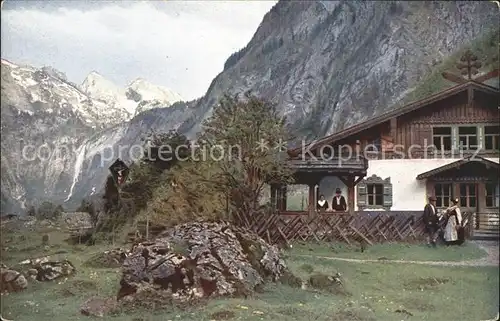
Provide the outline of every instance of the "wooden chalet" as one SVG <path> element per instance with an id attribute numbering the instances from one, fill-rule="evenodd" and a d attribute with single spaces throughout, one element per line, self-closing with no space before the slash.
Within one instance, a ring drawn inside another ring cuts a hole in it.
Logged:
<path id="1" fill-rule="evenodd" d="M 312 142 L 305 147 L 310 153 L 305 153 L 304 146 L 289 150 L 289 164 L 295 171 L 295 183 L 309 186 L 308 209 L 300 212 L 287 210 L 287 186 L 271 185 L 271 200 L 278 213 L 276 217 L 256 220 L 251 224 L 260 234 L 274 226 L 274 234 L 266 236 L 273 241 L 282 241 L 332 238 L 349 242 L 355 239 L 370 243 L 387 240 L 417 239 L 422 236 L 421 215 L 428 198 L 433 195 L 438 199 L 437 206 L 442 209 L 449 207 L 451 197 L 459 197 L 468 234 L 482 234 L 498 236 L 499 189 L 500 111 L 499 88 L 483 82 L 499 75 L 498 69 L 473 80 L 470 67 L 466 78 L 446 73 L 442 76 L 458 84 L 440 92 L 341 131 Z M 321 185 L 322 180 L 332 176 L 337 178 L 337 186 L 347 190 L 348 213 L 330 212 L 318 213 L 315 208 L 319 192 L 333 197 L 333 190 L 323 191 Z M 326 158 L 320 153 L 325 150 L 331 150 L 334 154 Z M 346 149 L 356 152 L 350 158 L 343 155 Z"/>

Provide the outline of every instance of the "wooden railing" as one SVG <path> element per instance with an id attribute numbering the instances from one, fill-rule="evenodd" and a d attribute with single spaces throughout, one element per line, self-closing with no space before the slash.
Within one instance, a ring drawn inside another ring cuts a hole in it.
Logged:
<path id="1" fill-rule="evenodd" d="M 281 212 L 283 213 L 261 214 L 238 220 L 238 223 L 255 232 L 271 243 L 290 243 L 294 241 L 338 241 L 350 244 L 357 243 L 363 243 L 370 244 L 388 242 L 419 242 L 425 237 L 425 230 L 421 212 L 358 212 L 352 215 L 347 213 L 331 212 L 317 213 L 310 215 L 306 212 Z M 470 238 L 472 230 L 472 214 L 463 212 L 463 219 L 466 237 Z M 445 220 L 440 222 L 445 225 Z"/>

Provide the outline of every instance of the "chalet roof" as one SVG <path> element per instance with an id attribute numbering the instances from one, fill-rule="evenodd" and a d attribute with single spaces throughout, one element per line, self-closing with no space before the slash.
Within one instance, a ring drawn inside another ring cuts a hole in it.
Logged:
<path id="1" fill-rule="evenodd" d="M 475 162 L 486 165 L 487 166 L 498 171 L 500 168 L 500 164 L 486 159 L 479 156 L 472 155 L 459 160 L 446 165 L 444 165 L 426 172 L 422 173 L 417 176 L 417 180 L 421 180 L 429 178 L 446 171 L 451 169 L 458 168 L 463 165 L 468 163 Z"/>
<path id="2" fill-rule="evenodd" d="M 486 84 L 477 82 L 473 80 L 470 80 L 466 82 L 444 90 L 435 94 L 429 96 L 425 98 L 406 105 L 400 108 L 395 109 L 361 123 L 348 128 L 310 143 L 305 147 L 312 149 L 321 146 L 325 144 L 334 142 L 388 121 L 393 118 L 401 116 L 405 114 L 419 109 L 428 105 L 453 96 L 470 88 L 495 95 L 499 95 L 499 89 Z M 289 153 L 294 154 L 300 152 L 300 148 L 299 147 L 289 150 Z"/>
<path id="3" fill-rule="evenodd" d="M 345 174 L 366 173 L 368 166 L 368 160 L 363 157 L 357 157 L 359 158 L 351 157 L 350 159 L 346 158 L 340 158 L 336 157 L 331 159 L 293 159 L 286 161 L 290 168 L 298 172 L 326 172 L 330 173 Z"/>

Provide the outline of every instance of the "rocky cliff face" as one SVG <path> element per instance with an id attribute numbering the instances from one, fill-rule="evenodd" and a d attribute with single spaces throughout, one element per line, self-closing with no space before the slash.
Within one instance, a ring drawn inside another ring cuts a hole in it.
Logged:
<path id="1" fill-rule="evenodd" d="M 240 93 L 251 89 L 254 93 L 275 101 L 287 117 L 292 130 L 310 137 L 325 135 L 342 129 L 385 111 L 411 92 L 425 76 L 451 54 L 497 25 L 498 15 L 495 4 L 488 2 L 428 2 L 312 1 L 298 2 L 280 1 L 264 18 L 250 43 L 243 49 L 228 58 L 223 72 L 214 79 L 205 96 L 194 102 L 170 105 L 165 99 L 179 100 L 174 94 L 139 80 L 123 90 L 110 86 L 95 72 L 80 87 L 70 84 L 60 72 L 46 69 L 45 74 L 66 84 L 63 92 L 56 92 L 51 86 L 51 101 L 27 95 L 25 80 L 15 78 L 7 65 L 2 62 L 2 204 L 28 202 L 47 198 L 73 205 L 103 185 L 109 164 L 117 157 L 130 161 L 132 155 L 140 152 L 140 148 L 131 146 L 141 144 L 140 139 L 151 129 L 163 130 L 176 129 L 191 136 L 200 130 L 200 122 L 211 114 L 214 105 L 223 93 Z M 17 142 L 22 138 L 23 144 L 71 144 L 72 153 L 49 161 L 18 162 L 21 148 L 13 148 L 7 137 Z M 106 105 L 108 123 L 99 122 L 100 104 Z M 35 92 L 42 97 L 46 91 L 42 85 L 43 81 L 36 80 L 41 88 Z M 4 95 L 4 83 L 7 79 L 8 89 Z M 131 120 L 126 119 L 143 110 Z"/>
<path id="2" fill-rule="evenodd" d="M 97 158 L 113 157 L 118 151 L 112 151 L 114 147 L 118 148 L 118 143 L 124 141 L 131 145 L 140 139 L 140 134 L 160 124 L 170 126 L 166 119 L 171 119 L 180 106 L 184 108 L 184 104 L 178 102 L 175 108 L 162 110 L 158 112 L 157 108 L 170 106 L 181 98 L 178 94 L 140 79 L 134 82 L 125 89 L 121 89 L 93 71 L 80 87 L 68 81 L 64 74 L 52 68 L 46 67 L 40 69 L 29 66 L 19 66 L 2 59 L 1 124 L 1 171 L 2 211 L 18 210 L 34 202 L 50 199 L 61 204 L 72 197 L 74 189 L 90 186 L 89 194 L 93 185 L 83 183 L 82 176 L 91 181 L 97 177 L 106 176 L 107 167 L 101 166 L 101 161 Z M 99 157 L 99 152 L 109 153 Z M 131 121 L 133 115 L 137 116 Z"/>
<path id="3" fill-rule="evenodd" d="M 348 127 L 384 111 L 410 92 L 426 74 L 453 52 L 498 23 L 498 11 L 494 4 L 483 2 L 446 2 L 354 1 L 312 1 L 296 2 L 280 1 L 266 16 L 249 44 L 243 49 L 228 59 L 225 70 L 218 75 L 197 109 L 195 124 L 210 114 L 213 104 L 224 91 L 241 92 L 251 89 L 256 93 L 276 101 L 295 129 L 303 129 L 314 136 L 326 135 Z M 190 130 L 194 132 L 200 129 L 196 125 Z"/>

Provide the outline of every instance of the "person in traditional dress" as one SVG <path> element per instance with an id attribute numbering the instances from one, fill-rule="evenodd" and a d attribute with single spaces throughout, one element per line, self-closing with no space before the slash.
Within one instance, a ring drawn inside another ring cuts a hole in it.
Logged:
<path id="1" fill-rule="evenodd" d="M 459 238 L 459 234 L 461 234 L 462 215 L 461 214 L 460 208 L 458 205 L 459 201 L 457 197 L 452 200 L 452 205 L 445 210 L 445 214 L 447 218 L 446 228 L 444 234 L 444 239 L 447 245 L 451 245 L 458 244 L 460 239 Z"/>
<path id="2" fill-rule="evenodd" d="M 436 243 L 438 235 L 439 229 L 439 215 L 436 209 L 436 198 L 433 196 L 429 197 L 429 202 L 425 205 L 424 210 L 423 217 L 423 221 L 425 225 L 425 230 L 427 237 L 427 245 L 430 246 L 436 247 Z"/>
<path id="3" fill-rule="evenodd" d="M 324 195 L 320 195 L 320 199 L 317 202 L 317 211 L 327 211 L 329 209 L 329 205 Z"/>
<path id="4" fill-rule="evenodd" d="M 333 211 L 347 212 L 347 204 L 345 199 L 344 196 L 341 195 L 341 190 L 340 188 L 336 188 L 336 193 L 334 197 L 333 196 L 332 207 Z"/>

